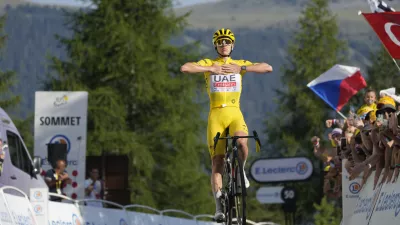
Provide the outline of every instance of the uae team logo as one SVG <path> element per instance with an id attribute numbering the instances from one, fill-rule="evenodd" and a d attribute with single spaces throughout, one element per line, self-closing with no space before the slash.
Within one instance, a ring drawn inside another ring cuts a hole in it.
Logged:
<path id="1" fill-rule="evenodd" d="M 53 136 L 49 142 L 51 144 L 66 144 L 67 146 L 67 153 L 71 152 L 70 151 L 71 145 L 69 138 L 67 136 L 60 134 L 56 134 L 58 135 Z"/>

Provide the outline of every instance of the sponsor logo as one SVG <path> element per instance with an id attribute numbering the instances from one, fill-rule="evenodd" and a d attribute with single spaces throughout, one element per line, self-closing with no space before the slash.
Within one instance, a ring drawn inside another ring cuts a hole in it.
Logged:
<path id="1" fill-rule="evenodd" d="M 296 166 L 296 172 L 301 175 L 303 175 L 308 171 L 308 167 L 306 163 L 304 162 L 299 162 Z"/>
<path id="2" fill-rule="evenodd" d="M 62 105 L 64 105 L 68 103 L 68 96 L 66 95 L 64 95 L 60 97 L 56 97 L 56 99 L 53 104 L 54 104 L 54 106 L 58 107 Z"/>
<path id="3" fill-rule="evenodd" d="M 78 160 L 68 160 L 67 163 L 68 167 L 70 165 L 77 166 L 78 164 Z M 42 165 L 50 165 L 50 164 L 47 157 L 41 158 L 42 160 Z"/>
<path id="4" fill-rule="evenodd" d="M 119 225 L 128 225 L 128 223 L 122 218 L 121 217 Z"/>
<path id="5" fill-rule="evenodd" d="M 25 213 L 19 214 L 15 213 L 17 212 L 13 212 L 11 213 L 13 218 L 16 223 L 17 224 L 26 225 L 30 225 L 35 223 L 32 221 L 32 217 L 28 215 L 21 215 Z"/>
<path id="6" fill-rule="evenodd" d="M 54 136 L 50 139 L 49 143 L 54 144 L 66 144 L 67 146 L 67 153 L 71 152 L 70 151 L 71 145 L 71 143 L 67 136 L 60 134 Z"/>
<path id="7" fill-rule="evenodd" d="M 41 205 L 35 205 L 34 208 L 35 213 L 38 214 L 42 213 L 43 209 Z"/>
<path id="8" fill-rule="evenodd" d="M 364 215 L 366 220 L 368 220 L 372 214 L 374 209 L 375 203 L 377 200 L 379 191 L 379 188 L 377 188 L 372 195 L 373 196 L 367 196 L 363 198 L 364 197 L 358 197 L 358 200 L 353 213 L 355 215 L 359 214 Z"/>
<path id="9" fill-rule="evenodd" d="M 263 174 L 268 174 L 291 173 L 296 173 L 300 175 L 303 175 L 307 173 L 308 169 L 308 168 L 307 164 L 303 162 L 299 162 L 295 167 L 281 167 L 269 168 L 265 168 L 259 167 L 255 168 L 255 173 L 256 175 Z"/>
<path id="10" fill-rule="evenodd" d="M 7 212 L 0 212 L 1 223 L 2 222 L 7 222 L 12 223 L 12 222 L 11 218 Z"/>
<path id="11" fill-rule="evenodd" d="M 241 82 L 240 75 L 238 74 L 234 74 L 232 75 L 211 75 L 210 78 L 210 82 L 211 92 L 236 92 L 240 91 L 241 86 Z"/>
<path id="12" fill-rule="evenodd" d="M 36 200 L 40 200 L 43 196 L 41 192 L 39 191 L 35 191 L 33 195 L 33 196 Z"/>
<path id="13" fill-rule="evenodd" d="M 75 214 L 73 214 L 72 219 L 72 224 L 75 225 L 81 225 L 81 223 L 79 217 Z"/>
<path id="14" fill-rule="evenodd" d="M 360 184 L 356 182 L 352 182 L 349 186 L 349 191 L 353 194 L 357 194 L 359 193 L 361 189 L 361 185 Z"/>
<path id="15" fill-rule="evenodd" d="M 400 212 L 400 192 L 394 190 L 390 192 L 382 192 L 380 193 L 380 197 L 377 203 L 376 209 L 375 210 L 376 212 L 387 211 L 393 211 L 393 213 L 394 217 L 395 217 L 399 216 Z"/>

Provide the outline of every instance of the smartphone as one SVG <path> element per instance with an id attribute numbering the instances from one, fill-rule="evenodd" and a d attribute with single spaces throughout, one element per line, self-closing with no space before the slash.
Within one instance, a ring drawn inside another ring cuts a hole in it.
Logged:
<path id="1" fill-rule="evenodd" d="M 340 144 L 341 142 L 340 146 L 342 150 L 345 150 L 346 148 L 347 141 L 345 137 L 343 137 L 339 140 L 341 141 Z"/>

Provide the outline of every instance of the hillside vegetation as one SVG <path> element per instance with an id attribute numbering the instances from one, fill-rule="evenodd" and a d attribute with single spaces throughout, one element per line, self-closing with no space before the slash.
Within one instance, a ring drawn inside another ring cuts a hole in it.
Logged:
<path id="1" fill-rule="evenodd" d="M 283 1 L 245 0 L 230 0 L 214 3 L 205 4 L 176 10 L 179 15 L 192 9 L 192 13 L 188 20 L 189 26 L 182 35 L 175 38 L 172 43 L 179 45 L 196 41 L 201 42 L 204 57 L 215 57 L 215 52 L 210 43 L 211 37 L 216 27 L 231 27 L 237 36 L 237 45 L 233 53 L 233 58 L 244 58 L 254 61 L 266 61 L 274 67 L 274 72 L 267 75 L 255 75 L 249 74 L 244 80 L 242 99 L 243 112 L 250 128 L 261 131 L 263 127 L 262 123 L 275 108 L 274 95 L 274 89 L 281 88 L 280 79 L 281 74 L 280 69 L 286 61 L 286 49 L 292 35 L 296 28 L 296 20 L 300 12 L 303 1 L 295 1 L 287 0 Z M 18 5 L 7 10 L 8 17 L 5 28 L 8 38 L 6 50 L 0 63 L 1 69 L 10 69 L 16 71 L 19 79 L 19 85 L 13 90 L 23 96 L 22 104 L 23 116 L 33 112 L 34 106 L 34 91 L 42 89 L 42 84 L 48 71 L 48 63 L 47 56 L 52 55 L 65 59 L 65 53 L 56 40 L 55 35 L 67 36 L 71 35 L 71 31 L 66 28 L 66 21 L 62 9 L 48 6 L 24 5 Z M 363 68 L 370 63 L 369 59 L 372 51 L 376 50 L 380 45 L 376 36 L 366 22 L 357 13 L 358 9 L 368 12 L 368 5 L 363 1 L 352 1 L 344 3 L 340 0 L 341 4 L 333 3 L 332 8 L 338 15 L 340 23 L 341 36 L 349 42 L 351 58 L 349 64 Z"/>

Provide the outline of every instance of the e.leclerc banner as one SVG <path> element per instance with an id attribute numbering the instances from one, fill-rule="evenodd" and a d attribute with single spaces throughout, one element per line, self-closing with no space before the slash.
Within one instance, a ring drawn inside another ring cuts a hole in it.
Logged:
<path id="1" fill-rule="evenodd" d="M 359 199 L 359 194 L 361 190 L 362 176 L 363 173 L 353 180 L 351 182 L 349 179 L 350 176 L 345 167 L 346 162 L 347 164 L 347 159 L 343 159 L 342 164 L 342 205 L 343 217 L 342 224 L 344 225 L 348 225 L 351 218 L 353 214 L 354 209 Z"/>
<path id="2" fill-rule="evenodd" d="M 34 148 L 35 156 L 41 156 L 43 165 L 44 172 L 52 168 L 47 159 L 47 144 L 52 143 L 62 143 L 67 144 L 67 149 L 68 153 L 67 158 L 67 166 L 66 170 L 72 180 L 72 184 L 66 186 L 63 191 L 68 197 L 80 199 L 84 199 L 84 187 L 86 160 L 87 121 L 88 97 L 88 92 L 49 92 L 39 91 L 35 93 L 35 119 L 34 136 L 35 144 Z"/>

